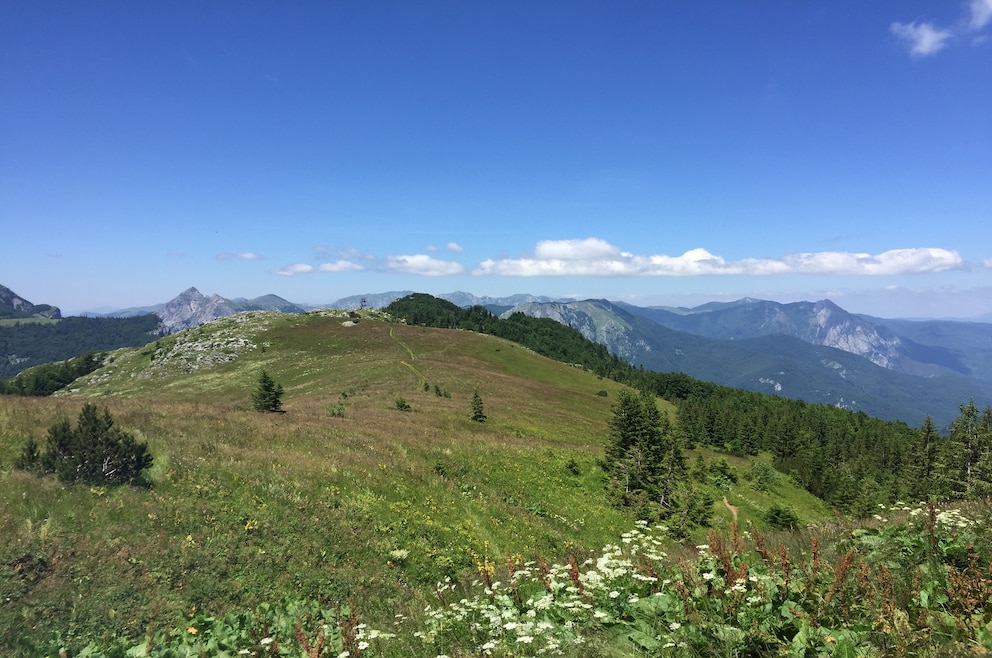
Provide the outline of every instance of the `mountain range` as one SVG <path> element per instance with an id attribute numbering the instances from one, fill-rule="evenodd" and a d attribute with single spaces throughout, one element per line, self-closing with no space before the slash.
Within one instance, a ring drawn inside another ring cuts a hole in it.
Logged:
<path id="1" fill-rule="evenodd" d="M 168 302 L 142 307 L 136 307 L 100 314 L 100 317 L 129 317 L 148 314 L 154 314 L 161 318 L 163 326 L 170 333 L 197 326 L 215 319 L 246 311 L 259 310 L 287 313 L 301 313 L 321 307 L 310 304 L 297 304 L 272 294 L 250 299 L 239 298 L 228 299 L 216 294 L 206 296 L 194 287 L 190 287 Z M 523 294 L 499 298 L 485 296 L 479 297 L 467 292 L 454 292 L 438 296 L 459 306 L 466 307 L 479 305 L 500 310 L 505 310 L 522 304 L 560 301 L 554 298 Z M 325 307 L 339 309 L 383 308 L 397 299 L 410 295 L 415 291 L 392 291 L 381 293 L 351 296 L 340 299 Z"/>
<path id="2" fill-rule="evenodd" d="M 992 401 L 992 324 L 943 321 L 893 321 L 850 314 L 829 301 L 786 304 L 744 298 L 736 302 L 707 304 L 696 308 L 646 308 L 600 300 L 524 304 L 503 312 L 504 317 L 516 312 L 550 318 L 579 330 L 587 338 L 601 344 L 626 361 L 653 371 L 680 371 L 699 379 L 750 390 L 773 393 L 810 402 L 830 404 L 884 418 L 917 424 L 928 414 L 939 422 L 948 422 L 957 412 L 957 406 L 973 398 L 984 405 Z"/>
<path id="3" fill-rule="evenodd" d="M 992 403 L 992 324 L 979 322 L 891 320 L 850 313 L 830 301 L 783 303 L 747 298 L 727 303 L 711 303 L 692 308 L 672 307 L 641 307 L 614 301 L 560 299 L 524 294 L 501 298 L 479 297 L 464 291 L 437 295 L 460 307 L 483 306 L 503 318 L 517 312 L 551 319 L 574 328 L 624 360 L 649 370 L 683 372 L 693 377 L 725 385 L 833 405 L 915 425 L 929 414 L 938 423 L 947 423 L 957 414 L 958 406 L 972 399 L 983 405 Z M 160 319 L 158 334 L 175 333 L 221 317 L 252 310 L 300 314 L 316 307 L 270 295 L 249 299 L 227 299 L 216 294 L 207 296 L 192 286 L 168 302 L 103 315 L 122 318 L 154 314 Z M 60 317 L 57 307 L 46 305 L 35 306 L 0 285 L 0 317 Z M 412 293 L 405 290 L 345 297 L 328 306 L 339 309 L 380 308 Z M 4 356 L 0 339 L 0 360 Z"/>

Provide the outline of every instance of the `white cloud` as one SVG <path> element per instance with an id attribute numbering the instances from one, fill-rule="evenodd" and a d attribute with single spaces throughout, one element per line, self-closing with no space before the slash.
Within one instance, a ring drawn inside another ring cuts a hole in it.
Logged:
<path id="1" fill-rule="evenodd" d="M 445 246 L 446 249 L 454 253 L 463 253 L 463 247 L 459 244 L 455 242 L 448 242 Z"/>
<path id="2" fill-rule="evenodd" d="M 364 253 L 353 247 L 342 248 L 326 245 L 319 245 L 314 248 L 316 260 L 328 260 L 333 259 L 355 261 L 370 261 L 374 260 L 374 256 Z"/>
<path id="3" fill-rule="evenodd" d="M 543 240 L 536 244 L 531 254 L 519 258 L 489 259 L 478 264 L 471 274 L 478 275 L 524 277 L 544 276 L 621 277 L 704 276 L 734 275 L 743 276 L 763 276 L 791 274 L 869 276 L 889 276 L 922 273 L 933 273 L 965 268 L 965 263 L 956 251 L 939 248 L 896 249 L 876 254 L 827 251 L 788 254 L 779 258 L 746 258 L 730 261 L 703 248 L 696 248 L 675 256 L 663 254 L 641 255 L 630 253 L 602 239 L 591 237 L 583 239 Z M 369 270 L 426 276 L 447 276 L 467 274 L 467 269 L 461 263 L 437 258 L 427 254 L 397 255 L 379 258 L 364 254 L 359 257 L 345 258 L 314 265 L 304 263 L 292 264 L 275 271 L 279 275 L 288 276 L 316 272 L 352 272 Z M 992 269 L 992 257 L 983 262 L 981 266 Z"/>
<path id="4" fill-rule="evenodd" d="M 284 276 L 291 276 L 303 273 L 308 273 L 314 271 L 314 267 L 309 264 L 292 264 L 276 270 L 275 273 Z"/>
<path id="5" fill-rule="evenodd" d="M 931 22 L 909 23 L 893 22 L 890 26 L 890 31 L 903 41 L 907 46 L 911 55 L 921 57 L 933 55 L 944 49 L 954 37 L 979 32 L 992 22 L 992 0 L 971 0 L 964 5 L 964 14 L 949 28 L 941 28 Z M 988 34 L 973 35 L 970 41 L 974 44 L 982 43 L 988 39 Z"/>
<path id="6" fill-rule="evenodd" d="M 992 21 L 992 0 L 972 0 L 969 6 L 969 28 L 976 31 L 982 29 Z"/>
<path id="7" fill-rule="evenodd" d="M 986 269 L 992 269 L 992 258 L 988 258 L 986 259 L 985 259 L 981 262 L 981 266 Z"/>
<path id="8" fill-rule="evenodd" d="M 902 40 L 909 48 L 909 53 L 915 56 L 923 57 L 935 54 L 944 48 L 949 40 L 953 35 L 952 31 L 936 27 L 931 22 L 917 23 L 903 23 L 895 22 L 890 25 L 890 31 Z"/>
<path id="9" fill-rule="evenodd" d="M 345 260 L 338 260 L 338 261 L 327 263 L 323 263 L 318 266 L 317 270 L 321 272 L 343 272 L 362 271 L 366 268 L 360 264 Z"/>
<path id="10" fill-rule="evenodd" d="M 386 259 L 386 269 L 391 271 L 428 276 L 440 276 L 462 274 L 466 269 L 460 264 L 455 262 L 436 259 L 424 254 L 411 255 L 391 256 Z"/>
<path id="11" fill-rule="evenodd" d="M 289 265 L 274 271 L 276 274 L 284 276 L 293 276 L 299 274 L 307 274 L 315 272 L 345 272 L 362 271 L 366 269 L 363 265 L 347 260 L 338 260 L 333 262 L 328 262 L 322 263 L 317 266 L 305 263 L 301 263 Z"/>
<path id="12" fill-rule="evenodd" d="M 538 242 L 534 251 L 536 259 L 558 259 L 570 261 L 579 260 L 588 260 L 614 258 L 621 256 L 620 250 L 602 239 L 596 238 L 588 238 L 584 239 L 562 240 L 546 240 Z"/>
<path id="13" fill-rule="evenodd" d="M 856 275 L 897 275 L 921 273 L 934 273 L 963 267 L 963 261 L 957 252 L 936 248 L 915 248 L 890 250 L 877 255 L 840 252 L 825 252 L 787 256 L 783 261 L 791 267 L 790 271 L 801 273 Z"/>
<path id="14" fill-rule="evenodd" d="M 875 255 L 860 253 L 834 252 L 796 253 L 779 259 L 747 258 L 737 261 L 729 261 L 702 248 L 692 249 L 679 256 L 657 255 L 633 255 L 597 238 L 581 240 L 541 241 L 536 246 L 532 257 L 483 261 L 473 273 L 479 275 L 525 276 L 587 276 L 600 277 L 625 276 L 768 275 L 793 273 L 802 274 L 855 275 L 889 275 L 938 272 L 963 267 L 963 261 L 957 252 L 936 248 L 898 249 Z"/>
<path id="15" fill-rule="evenodd" d="M 216 259 L 224 261 L 231 260 L 260 260 L 264 257 L 254 252 L 238 252 L 234 253 L 224 252 L 217 254 Z"/>

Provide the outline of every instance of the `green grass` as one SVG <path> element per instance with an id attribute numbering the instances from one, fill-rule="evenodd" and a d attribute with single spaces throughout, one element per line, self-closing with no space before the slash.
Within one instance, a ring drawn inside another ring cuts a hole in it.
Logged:
<path id="1" fill-rule="evenodd" d="M 55 324 L 60 321 L 57 319 L 34 317 L 27 318 L 0 318 L 0 327 L 7 326 L 14 326 L 20 324 Z"/>
<path id="2" fill-rule="evenodd" d="M 349 605 L 371 624 L 388 628 L 397 614 L 419 619 L 439 580 L 469 581 L 480 556 L 501 563 L 510 555 L 553 562 L 590 556 L 631 528 L 633 520 L 606 503 L 600 462 L 617 385 L 578 368 L 541 358 L 513 343 L 471 332 L 429 329 L 384 322 L 371 315 L 351 324 L 345 316 L 314 312 L 301 316 L 257 313 L 227 318 L 141 348 L 116 351 L 110 364 L 73 385 L 73 392 L 49 399 L 0 397 L 0 531 L 9 541 L 0 542 L 0 654 L 35 655 L 58 632 L 70 646 L 115 637 L 139 638 L 198 610 L 222 614 L 289 597 Z M 140 441 L 147 441 L 155 460 L 149 489 L 67 486 L 11 469 L 28 435 L 42 442 L 47 427 L 60 417 L 74 418 L 84 400 L 94 400 Z M 821 519 L 829 512 L 785 480 L 771 493 L 755 491 L 742 478 L 729 489 L 712 488 L 717 501 L 725 494 L 744 520 L 759 522 L 762 507 L 784 495 L 806 522 Z M 263 367 L 285 390 L 282 415 L 250 411 L 250 394 Z M 480 424 L 470 420 L 470 399 L 478 389 L 489 420 Z M 728 511 L 721 501 L 715 508 L 715 524 L 728 528 Z M 393 401 L 401 396 L 413 407 L 410 413 L 397 412 Z M 750 462 L 727 457 L 738 472 L 746 472 Z M 330 417 L 327 409 L 341 403 L 345 417 Z M 450 392 L 450 398 L 433 394 L 434 386 Z"/>

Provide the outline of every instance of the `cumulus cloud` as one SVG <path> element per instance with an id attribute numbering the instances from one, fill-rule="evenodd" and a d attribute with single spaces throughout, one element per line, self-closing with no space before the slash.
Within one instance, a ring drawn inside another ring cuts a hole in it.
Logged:
<path id="1" fill-rule="evenodd" d="M 275 271 L 276 274 L 284 276 L 293 276 L 299 274 L 307 274 L 315 272 L 349 272 L 366 270 L 365 266 L 355 262 L 346 260 L 337 260 L 339 261 L 322 263 L 317 266 L 309 264 L 303 263 L 294 264 L 286 266 Z"/>
<path id="2" fill-rule="evenodd" d="M 276 274 L 284 276 L 292 276 L 298 274 L 308 273 L 314 271 L 314 266 L 309 264 L 300 263 L 286 266 L 275 271 Z"/>
<path id="3" fill-rule="evenodd" d="M 324 261 L 315 266 L 307 263 L 290 264 L 273 272 L 283 276 L 290 276 L 320 272 L 336 273 L 366 271 L 394 272 L 427 276 L 445 276 L 465 273 L 465 267 L 457 262 L 439 259 L 425 254 L 387 256 L 382 258 L 350 248 L 344 249 L 323 246 L 316 249 L 318 261 Z M 336 254 L 337 258 L 333 260 L 328 260 Z"/>
<path id="4" fill-rule="evenodd" d="M 347 260 L 338 260 L 338 261 L 320 264 L 317 268 L 318 271 L 323 272 L 344 272 L 361 271 L 366 269 L 364 265 Z"/>
<path id="5" fill-rule="evenodd" d="M 987 258 L 981 262 L 981 266 L 986 269 L 992 269 L 992 258 Z"/>
<path id="6" fill-rule="evenodd" d="M 526 277 L 543 276 L 623 277 L 712 276 L 725 275 L 762 276 L 789 274 L 876 276 L 939 272 L 965 268 L 965 263 L 956 251 L 939 248 L 917 248 L 895 249 L 876 254 L 831 251 L 794 253 L 777 258 L 746 258 L 730 261 L 703 248 L 690 249 L 680 255 L 654 254 L 635 254 L 624 250 L 600 238 L 591 237 L 582 239 L 542 240 L 536 244 L 530 254 L 517 258 L 489 259 L 480 263 L 470 273 L 474 275 Z M 351 258 L 345 257 L 315 265 L 304 263 L 291 264 L 274 271 L 278 275 L 289 276 L 319 272 L 344 272 L 373 271 L 430 276 L 449 276 L 469 273 L 463 264 L 426 254 L 394 255 L 378 258 L 365 253 Z M 981 264 L 992 269 L 992 257 Z"/>
<path id="7" fill-rule="evenodd" d="M 992 0 L 972 0 L 969 5 L 969 21 L 968 25 L 971 30 L 980 30 L 992 21 Z"/>
<path id="8" fill-rule="evenodd" d="M 538 242 L 534 251 L 536 258 L 543 259 L 580 260 L 593 260 L 610 259 L 622 256 L 620 250 L 602 239 L 596 238 L 588 238 L 584 239 L 564 240 L 546 240 Z"/>
<path id="9" fill-rule="evenodd" d="M 260 260 L 264 257 L 254 252 L 222 252 L 217 255 L 216 259 L 221 261 L 234 260 Z"/>
<path id="10" fill-rule="evenodd" d="M 893 22 L 890 26 L 890 31 L 902 40 L 909 49 L 911 55 L 919 57 L 929 56 L 935 54 L 944 48 L 953 34 L 950 30 L 936 27 L 932 22 L 916 23 L 905 23 Z"/>
<path id="11" fill-rule="evenodd" d="M 944 49 L 954 37 L 972 35 L 972 43 L 981 43 L 987 39 L 987 34 L 976 34 L 992 23 L 992 0 L 971 0 L 964 5 L 964 14 L 950 27 L 939 27 L 931 22 L 908 23 L 894 22 L 890 24 L 890 32 L 897 36 L 908 48 L 911 55 L 915 57 L 925 57 L 933 55 Z"/>
<path id="12" fill-rule="evenodd" d="M 386 259 L 385 268 L 390 271 L 428 276 L 440 276 L 460 274 L 464 273 L 465 269 L 460 263 L 436 259 L 424 254 L 391 256 Z"/>
<path id="13" fill-rule="evenodd" d="M 444 245 L 444 249 L 453 253 L 463 253 L 463 247 L 459 244 L 455 242 L 449 242 Z M 438 247 L 432 244 L 426 246 L 425 249 L 428 252 L 433 253 L 439 251 Z"/>
<path id="14" fill-rule="evenodd" d="M 823 252 L 790 254 L 778 259 L 762 258 L 748 258 L 737 261 L 729 261 L 702 248 L 692 249 L 678 256 L 661 255 L 636 255 L 622 250 L 598 237 L 579 240 L 542 241 L 537 244 L 531 256 L 514 259 L 485 260 L 472 273 L 480 275 L 525 276 L 683 276 L 706 275 L 768 275 L 794 273 L 803 274 L 860 275 L 889 275 L 938 272 L 963 267 L 963 261 L 957 252 L 936 248 L 896 249 L 877 254 L 838 252 Z"/>

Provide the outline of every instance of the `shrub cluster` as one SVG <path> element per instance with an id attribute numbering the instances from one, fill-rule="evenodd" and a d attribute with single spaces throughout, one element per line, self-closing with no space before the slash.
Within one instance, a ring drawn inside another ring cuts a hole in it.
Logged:
<path id="1" fill-rule="evenodd" d="M 81 482 L 96 485 L 145 484 L 143 472 L 152 465 L 153 459 L 145 443 L 138 443 L 134 437 L 116 426 L 108 410 L 99 413 L 95 405 L 84 404 L 74 428 L 67 418 L 48 427 L 44 450 L 40 449 L 33 437 L 29 439 L 15 465 L 19 469 L 55 475 L 62 481 L 68 483 Z"/>

